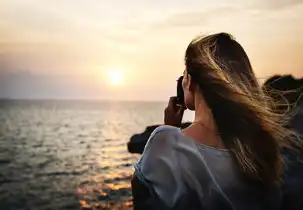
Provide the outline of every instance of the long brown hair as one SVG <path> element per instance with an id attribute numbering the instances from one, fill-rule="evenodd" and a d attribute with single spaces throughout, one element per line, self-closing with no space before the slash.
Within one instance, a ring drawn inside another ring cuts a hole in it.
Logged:
<path id="1" fill-rule="evenodd" d="M 246 53 L 242 47 L 230 34 L 224 33 L 219 33 L 203 37 L 198 37 L 191 42 L 186 51 L 185 60 L 187 71 L 192 77 L 193 81 L 197 84 L 206 102 L 210 108 L 224 143 L 226 147 L 230 150 L 238 165 L 240 170 L 246 179 L 253 180 L 268 186 L 274 185 L 280 182 L 282 174 L 284 170 L 284 164 L 281 149 L 290 145 L 297 140 L 293 137 L 292 132 L 283 127 L 283 117 L 273 112 L 269 105 L 270 101 L 263 93 L 253 72 L 252 66 Z"/>

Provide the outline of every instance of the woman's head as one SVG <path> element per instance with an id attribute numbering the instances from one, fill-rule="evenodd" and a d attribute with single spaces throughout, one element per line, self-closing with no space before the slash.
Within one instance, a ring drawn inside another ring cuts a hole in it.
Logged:
<path id="1" fill-rule="evenodd" d="M 184 73 L 183 85 L 185 101 L 187 108 L 194 110 L 200 99 L 207 105 L 211 112 L 225 145 L 233 154 L 245 178 L 263 182 L 270 185 L 275 183 L 279 180 L 283 170 L 283 163 L 280 150 L 283 146 L 289 145 L 288 131 L 284 128 L 279 120 L 280 118 L 271 111 L 268 105 L 268 101 L 262 93 L 254 74 L 248 57 L 241 45 L 230 35 L 225 33 L 220 33 L 194 39 L 189 45 L 186 51 L 185 59 L 186 69 Z"/>
<path id="2" fill-rule="evenodd" d="M 194 110 L 195 103 L 194 102 L 194 93 L 199 82 L 199 81 L 203 81 L 206 85 L 206 80 L 210 80 L 207 83 L 216 83 L 219 81 L 232 84 L 236 86 L 242 86 L 246 85 L 250 90 L 254 89 L 259 91 L 257 82 L 247 55 L 241 45 L 234 40 L 232 36 L 226 33 L 221 33 L 212 35 L 204 37 L 198 37 L 190 43 L 186 51 L 185 59 L 186 69 L 184 73 L 185 78 L 183 82 L 183 86 L 185 91 L 185 101 L 188 108 Z M 208 91 L 204 89 L 205 92 Z"/>

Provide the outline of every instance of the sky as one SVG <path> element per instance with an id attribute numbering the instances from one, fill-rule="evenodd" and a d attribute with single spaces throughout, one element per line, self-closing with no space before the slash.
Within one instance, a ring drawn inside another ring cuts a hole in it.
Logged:
<path id="1" fill-rule="evenodd" d="M 303 77 L 303 0 L 249 0 L 245 1 L 235 0 L 180 0 L 176 1 L 170 0 L 109 0 L 54 0 L 50 1 L 42 0 L 1 0 L 0 5 L 0 98 L 93 99 L 128 100 L 156 100 L 165 101 L 176 92 L 176 80 L 182 73 L 184 69 L 184 55 L 186 47 L 195 36 L 201 34 L 208 34 L 222 31 L 231 33 L 244 47 L 251 61 L 256 74 L 261 81 L 275 74 L 292 74 L 297 77 Z"/>

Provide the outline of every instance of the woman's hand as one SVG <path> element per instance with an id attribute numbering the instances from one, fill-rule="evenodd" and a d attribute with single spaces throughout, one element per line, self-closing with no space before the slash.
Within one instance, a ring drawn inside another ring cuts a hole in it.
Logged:
<path id="1" fill-rule="evenodd" d="M 164 124 L 167 125 L 178 127 L 182 126 L 181 125 L 182 120 L 185 107 L 181 106 L 177 106 L 177 97 L 171 97 L 169 100 L 168 106 L 166 108 L 164 112 Z"/>

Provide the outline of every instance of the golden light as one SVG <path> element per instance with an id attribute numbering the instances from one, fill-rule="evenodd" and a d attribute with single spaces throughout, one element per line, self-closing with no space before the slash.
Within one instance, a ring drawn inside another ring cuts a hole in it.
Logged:
<path id="1" fill-rule="evenodd" d="M 122 69 L 114 68 L 116 69 L 108 69 L 107 72 L 108 77 L 110 84 L 115 85 L 119 85 L 123 83 L 124 75 L 124 73 Z"/>

